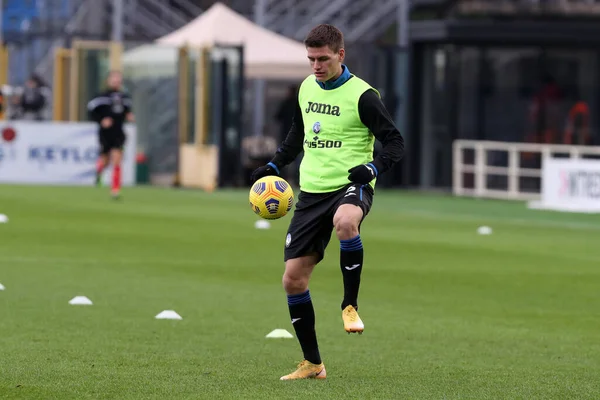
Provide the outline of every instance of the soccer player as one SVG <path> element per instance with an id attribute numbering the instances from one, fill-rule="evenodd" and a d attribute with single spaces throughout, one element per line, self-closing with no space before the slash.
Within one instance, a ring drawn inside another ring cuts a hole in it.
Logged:
<path id="1" fill-rule="evenodd" d="M 118 71 L 110 71 L 107 80 L 108 89 L 87 103 L 90 119 L 99 124 L 98 137 L 99 135 L 100 152 L 96 169 L 96 184 L 100 186 L 102 173 L 109 163 L 113 166 L 111 192 L 113 198 L 119 198 L 121 186 L 121 161 L 126 138 L 123 126 L 125 122 L 133 122 L 134 118 L 131 98 L 122 90 L 122 74 Z"/>
<path id="2" fill-rule="evenodd" d="M 292 162 L 303 149 L 304 156 L 300 166 L 300 190 L 297 203 L 287 233 L 284 252 L 285 270 L 282 281 L 286 293 L 291 320 L 305 358 L 295 371 L 280 378 L 284 380 L 313 378 L 325 379 L 326 371 L 320 355 L 315 329 L 315 314 L 308 286 L 313 269 L 322 259 L 334 228 L 340 243 L 340 265 L 343 276 L 344 296 L 341 305 L 344 328 L 347 333 L 363 333 L 364 325 L 358 314 L 358 296 L 363 259 L 363 247 L 359 228 L 371 208 L 376 178 L 389 169 L 403 157 L 404 140 L 381 101 L 378 91 L 350 72 L 347 66 L 343 64 L 345 55 L 343 35 L 335 26 L 325 24 L 315 27 L 304 40 L 309 61 L 314 73 L 303 81 L 298 91 L 296 109 L 289 133 L 270 162 L 254 171 L 251 177 L 252 182 L 268 175 L 279 175 L 282 168 Z M 382 151 L 373 159 L 375 138 L 382 143 Z"/>

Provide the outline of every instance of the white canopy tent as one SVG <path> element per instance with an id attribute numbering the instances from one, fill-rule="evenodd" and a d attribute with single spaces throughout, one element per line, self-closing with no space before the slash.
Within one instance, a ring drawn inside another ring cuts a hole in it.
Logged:
<path id="1" fill-rule="evenodd" d="M 221 3 L 215 3 L 211 8 L 185 26 L 155 41 L 155 44 L 144 45 L 125 52 L 122 60 L 128 76 L 174 76 L 177 72 L 178 47 L 187 46 L 197 48 L 206 46 L 223 45 L 244 46 L 244 67 L 246 77 L 252 79 L 302 79 L 311 73 L 303 44 L 268 30 L 252 22 Z"/>

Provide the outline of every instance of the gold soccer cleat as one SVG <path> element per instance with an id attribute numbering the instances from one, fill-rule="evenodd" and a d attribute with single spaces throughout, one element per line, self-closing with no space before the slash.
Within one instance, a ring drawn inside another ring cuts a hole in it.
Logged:
<path id="1" fill-rule="evenodd" d="M 356 310 L 352 305 L 348 305 L 342 312 L 342 317 L 344 324 L 344 328 L 346 332 L 351 333 L 357 333 L 362 334 L 364 330 L 364 325 L 358 314 Z"/>
<path id="2" fill-rule="evenodd" d="M 297 370 L 290 374 L 281 377 L 280 380 L 312 379 L 326 379 L 326 371 L 323 363 L 319 364 L 314 364 L 306 360 L 304 360 L 298 365 Z"/>

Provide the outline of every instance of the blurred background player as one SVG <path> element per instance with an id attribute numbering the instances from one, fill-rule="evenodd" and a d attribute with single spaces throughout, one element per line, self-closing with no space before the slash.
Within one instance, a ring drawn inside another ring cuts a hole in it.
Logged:
<path id="1" fill-rule="evenodd" d="M 122 89 L 122 74 L 117 71 L 111 71 L 107 79 L 107 90 L 94 98 L 88 103 L 88 111 L 91 120 L 99 123 L 99 136 L 100 152 L 96 169 L 96 184 L 100 185 L 103 171 L 110 163 L 113 167 L 111 191 L 112 198 L 119 198 L 121 185 L 121 165 L 123 150 L 126 140 L 124 129 L 124 122 L 133 122 L 134 118 L 131 98 Z"/>
<path id="2" fill-rule="evenodd" d="M 295 160 L 303 149 L 304 153 L 300 169 L 300 193 L 287 234 L 284 253 L 285 268 L 283 285 L 286 292 L 291 320 L 304 355 L 304 360 L 295 371 L 280 378 L 284 380 L 316 378 L 325 379 L 326 373 L 319 351 L 315 329 L 315 314 L 308 286 L 313 269 L 322 259 L 334 228 L 340 243 L 340 266 L 343 278 L 344 296 L 341 305 L 344 328 L 348 333 L 363 333 L 364 325 L 358 314 L 358 297 L 364 252 L 359 229 L 371 207 L 376 179 L 402 158 L 404 150 L 404 141 L 375 89 L 352 73 L 344 63 L 345 54 L 343 34 L 334 25 L 322 24 L 313 29 L 305 39 L 308 57 L 313 73 L 303 81 L 298 92 L 290 130 L 271 161 L 253 172 L 252 181 L 268 175 L 279 175 L 282 168 Z M 375 138 L 382 143 L 382 151 L 373 159 Z"/>

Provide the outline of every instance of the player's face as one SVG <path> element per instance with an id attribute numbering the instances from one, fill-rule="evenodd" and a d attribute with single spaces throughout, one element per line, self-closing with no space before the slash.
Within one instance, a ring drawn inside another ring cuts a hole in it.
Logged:
<path id="1" fill-rule="evenodd" d="M 113 89 L 120 89 L 122 84 L 122 77 L 120 73 L 111 73 L 108 79 L 108 85 Z"/>
<path id="2" fill-rule="evenodd" d="M 338 52 L 334 52 L 329 46 L 319 47 L 320 48 L 311 47 L 307 47 L 307 54 L 312 69 L 318 81 L 323 82 L 327 81 L 339 74 L 341 70 L 341 65 L 344 59 L 345 52 L 342 48 Z"/>

